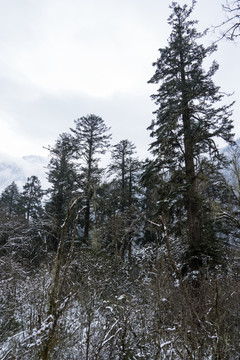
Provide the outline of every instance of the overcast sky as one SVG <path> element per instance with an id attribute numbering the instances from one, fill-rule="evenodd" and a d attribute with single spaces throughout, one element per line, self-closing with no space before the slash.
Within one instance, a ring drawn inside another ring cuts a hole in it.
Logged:
<path id="1" fill-rule="evenodd" d="M 146 129 L 153 118 L 152 112 L 156 108 L 149 96 L 156 91 L 156 86 L 146 83 L 154 73 L 152 63 L 158 58 L 158 49 L 165 46 L 170 32 L 167 19 L 170 14 L 169 6 L 171 1 L 161 0 L 5 0 L 0 0 L 0 149 L 1 159 L 5 156 L 21 157 L 27 155 L 48 155 L 43 146 L 53 145 L 59 134 L 74 126 L 74 119 L 93 113 L 103 118 L 113 134 L 113 145 L 123 139 L 128 139 L 135 144 L 140 158 L 145 158 L 150 140 L 149 133 Z M 211 57 L 219 62 L 220 68 L 214 79 L 216 84 L 221 86 L 222 90 L 229 93 L 234 92 L 233 97 L 236 101 L 234 117 L 236 136 L 240 137 L 240 69 L 239 64 L 240 46 L 223 40 L 219 45 L 219 50 Z M 225 18 L 220 4 L 225 0 L 198 0 L 192 17 L 200 21 L 197 29 L 201 30 L 212 25 L 217 25 Z M 203 41 L 207 44 L 218 37 L 216 32 Z M 190 0 L 181 1 L 180 4 L 191 4 Z"/>

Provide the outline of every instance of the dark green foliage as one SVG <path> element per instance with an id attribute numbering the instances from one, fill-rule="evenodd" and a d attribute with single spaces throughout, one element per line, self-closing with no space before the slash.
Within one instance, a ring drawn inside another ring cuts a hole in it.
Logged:
<path id="1" fill-rule="evenodd" d="M 43 213 L 42 203 L 43 193 L 41 186 L 40 180 L 35 176 L 30 176 L 32 177 L 28 178 L 26 183 L 23 187 L 22 198 L 23 205 L 25 212 L 26 216 L 25 214 L 27 220 L 33 219 L 35 220 L 39 218 Z"/>
<path id="2" fill-rule="evenodd" d="M 108 186 L 107 205 L 107 217 L 106 222 L 107 226 L 105 230 L 108 247 L 117 255 L 124 257 L 127 253 L 129 261 L 131 263 L 131 257 L 132 245 L 140 237 L 141 229 L 139 226 L 139 215 L 137 210 L 140 205 L 141 193 L 139 185 L 139 179 L 141 171 L 141 163 L 135 156 L 135 145 L 128 140 L 121 140 L 120 142 L 113 146 L 111 154 L 111 161 L 108 172 L 111 176 L 111 181 Z"/>
<path id="3" fill-rule="evenodd" d="M 159 197 L 158 212 L 164 214 L 170 224 L 175 229 L 177 224 L 178 230 L 175 236 L 184 232 L 187 236 L 189 247 L 188 253 L 190 257 L 198 258 L 197 262 L 202 263 L 201 255 L 205 257 L 206 243 L 215 244 L 212 230 L 213 225 L 207 226 L 206 219 L 212 218 L 204 216 L 204 195 L 201 190 L 202 183 L 209 174 L 209 169 L 214 170 L 219 168 L 223 159 L 219 152 L 215 143 L 216 136 L 228 142 L 233 143 L 231 112 L 232 103 L 228 106 L 222 103 L 224 96 L 218 87 L 214 85 L 212 78 L 219 66 L 214 62 L 208 71 L 204 71 L 202 65 L 205 58 L 217 50 L 215 45 L 206 48 L 197 42 L 202 36 L 195 28 L 196 21 L 188 20 L 194 7 L 180 6 L 174 2 L 171 7 L 173 12 L 169 19 L 172 30 L 167 47 L 160 49 L 160 56 L 154 64 L 156 70 L 154 75 L 149 82 L 160 84 L 157 93 L 152 97 L 159 109 L 155 110 L 156 118 L 149 128 L 154 139 L 150 148 L 155 158 L 149 165 L 153 176 L 159 177 L 158 191 Z M 209 251 L 209 255 L 212 259 L 214 251 Z"/>
<path id="4" fill-rule="evenodd" d="M 102 170 L 99 166 L 99 155 L 104 155 L 109 146 L 109 142 L 111 137 L 108 133 L 110 129 L 105 125 L 104 121 L 101 117 L 91 114 L 75 120 L 76 129 L 70 129 L 73 133 L 76 146 L 75 156 L 78 162 L 79 162 L 78 169 L 80 176 L 78 180 L 83 200 L 83 206 L 86 207 L 84 219 L 84 238 L 87 243 L 89 239 L 89 233 L 93 219 L 92 218 L 94 198 L 101 179 Z"/>
<path id="5" fill-rule="evenodd" d="M 73 197 L 76 190 L 77 179 L 76 166 L 73 160 L 73 156 L 76 150 L 75 142 L 71 134 L 65 133 L 59 135 L 54 147 L 48 147 L 51 156 L 48 168 L 48 180 L 52 185 L 49 191 L 50 199 L 46 205 L 46 210 L 51 221 L 51 227 L 55 229 L 52 240 L 54 247 L 56 251 L 61 226 L 63 223 L 67 213 L 67 209 L 70 202 Z"/>
<path id="6" fill-rule="evenodd" d="M 23 208 L 21 200 L 21 196 L 18 187 L 15 182 L 12 182 L 9 186 L 8 185 L 2 193 L 0 199 L 0 203 L 1 211 L 4 211 L 5 215 L 6 218 L 10 219 L 13 217 L 15 217 L 23 214 Z"/>
<path id="7" fill-rule="evenodd" d="M 30 267 L 34 266 L 42 260 L 46 249 L 43 240 L 44 236 L 43 232 L 43 228 L 41 224 L 43 213 L 42 205 L 41 203 L 42 193 L 40 183 L 36 176 L 32 176 L 24 186 L 24 191 L 20 194 L 15 183 L 13 183 L 2 192 L 0 203 L 0 245 L 1 255 L 9 256 L 17 262 L 26 266 Z"/>
<path id="8" fill-rule="evenodd" d="M 25 227 L 24 209 L 23 206 L 20 192 L 15 182 L 13 182 L 4 189 L 2 193 L 0 199 L 0 242 L 1 250 L 2 254 L 7 253 L 12 245 L 14 241 L 13 239 L 19 236 L 22 232 Z"/>
<path id="9" fill-rule="evenodd" d="M 136 199 L 136 194 L 134 194 L 137 187 L 139 174 L 141 168 L 141 164 L 138 159 L 134 156 L 136 147 L 133 143 L 128 140 L 121 140 L 118 144 L 114 145 L 111 154 L 111 163 L 109 169 L 110 174 L 114 175 L 114 178 L 119 184 L 121 209 L 123 212 L 126 206 L 131 206 L 134 201 L 134 196 Z"/>

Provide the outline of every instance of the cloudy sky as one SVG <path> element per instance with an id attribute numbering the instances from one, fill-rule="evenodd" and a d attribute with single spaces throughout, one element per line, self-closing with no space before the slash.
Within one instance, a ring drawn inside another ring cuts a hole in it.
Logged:
<path id="1" fill-rule="evenodd" d="M 158 58 L 158 48 L 165 46 L 170 29 L 166 21 L 170 13 L 169 6 L 172 1 L 164 0 L 0 0 L 0 158 L 5 156 L 18 158 L 28 155 L 48 155 L 43 146 L 53 145 L 59 134 L 68 131 L 74 124 L 74 119 L 92 113 L 102 117 L 113 133 L 113 144 L 126 138 L 135 143 L 140 158 L 145 158 L 150 140 L 147 128 L 153 118 L 152 111 L 156 108 L 149 96 L 156 91 L 156 87 L 146 83 L 154 73 L 152 62 Z M 236 137 L 240 137 L 240 80 L 240 69 L 239 65 L 240 45 L 222 41 L 219 45 L 219 50 L 213 56 L 221 65 L 214 82 L 221 86 L 222 90 L 229 93 L 234 92 L 233 97 L 236 101 L 234 118 Z M 199 30 L 218 24 L 225 18 L 220 4 L 225 0 L 199 0 L 192 17 L 199 20 Z M 217 33 L 213 33 L 204 40 L 206 44 L 217 38 Z M 191 4 L 190 0 L 179 0 L 180 4 Z"/>

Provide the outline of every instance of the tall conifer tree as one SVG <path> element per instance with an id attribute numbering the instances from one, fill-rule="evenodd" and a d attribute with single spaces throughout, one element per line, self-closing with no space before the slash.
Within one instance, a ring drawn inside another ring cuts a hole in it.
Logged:
<path id="1" fill-rule="evenodd" d="M 37 176 L 34 175 L 27 179 L 27 181 L 23 187 L 22 198 L 22 200 L 25 212 L 25 213 L 26 218 L 29 222 L 30 218 L 35 219 L 39 218 L 43 211 L 41 201 L 42 201 L 43 193 L 40 181 Z"/>
<path id="2" fill-rule="evenodd" d="M 174 1 L 171 6 L 172 13 L 168 21 L 172 28 L 167 47 L 159 49 L 161 55 L 154 64 L 155 73 L 148 83 L 160 84 L 156 94 L 151 96 L 158 108 L 155 112 L 156 118 L 148 129 L 152 131 L 150 136 L 154 138 L 150 148 L 155 158 L 151 165 L 152 170 L 161 174 L 162 183 L 169 206 L 175 202 L 182 205 L 182 212 L 186 211 L 186 224 L 190 263 L 192 269 L 201 266 L 203 256 L 212 256 L 211 250 L 207 250 L 207 236 L 211 237 L 208 241 L 213 241 L 213 233 L 209 228 L 206 232 L 206 220 L 203 210 L 203 200 L 201 196 L 201 181 L 208 172 L 220 166 L 222 159 L 214 140 L 219 137 L 230 143 L 233 142 L 231 112 L 232 103 L 228 105 L 222 103 L 224 96 L 219 87 L 214 84 L 212 78 L 218 68 L 218 64 L 214 61 L 208 71 L 204 71 L 203 66 L 204 59 L 216 51 L 216 45 L 205 47 L 197 42 L 204 35 L 198 33 L 195 27 L 196 21 L 188 20 L 195 3 L 189 9 L 185 4 L 182 8 Z"/>
<path id="3" fill-rule="evenodd" d="M 84 234 L 85 241 L 88 241 L 91 222 L 91 211 L 93 196 L 99 183 L 102 170 L 99 166 L 100 158 L 97 156 L 104 154 L 109 146 L 111 135 L 108 133 L 110 129 L 105 124 L 102 118 L 93 114 L 89 114 L 74 121 L 77 128 L 71 130 L 75 137 L 75 142 L 77 147 L 76 156 L 79 162 L 79 168 L 81 176 L 80 183 L 84 199 L 85 199 Z"/>
<path id="4" fill-rule="evenodd" d="M 74 195 L 74 191 L 76 191 L 76 181 L 77 177 L 76 172 L 76 167 L 73 160 L 73 155 L 75 151 L 75 144 L 72 134 L 67 133 L 60 134 L 53 147 L 48 147 L 51 157 L 48 166 L 48 180 L 52 185 L 50 191 L 50 199 L 46 205 L 46 211 L 54 220 L 54 224 L 56 228 L 56 239 L 53 244 L 55 249 L 57 248 L 59 236 L 61 232 L 62 226 L 67 214 L 67 209 Z"/>
<path id="5" fill-rule="evenodd" d="M 121 210 L 124 211 L 125 207 L 131 205 L 133 198 L 135 179 L 138 173 L 139 175 L 140 163 L 134 155 L 136 152 L 136 148 L 134 144 L 128 140 L 122 140 L 112 147 L 111 155 L 112 161 L 109 169 L 110 173 L 115 174 L 115 178 L 120 184 L 120 191 L 121 195 L 120 196 Z"/>
<path id="6" fill-rule="evenodd" d="M 0 209 L 4 209 L 5 215 L 9 219 L 13 217 L 19 216 L 23 214 L 23 210 L 22 206 L 20 193 L 18 187 L 14 181 L 11 184 L 4 189 L 0 197 Z"/>

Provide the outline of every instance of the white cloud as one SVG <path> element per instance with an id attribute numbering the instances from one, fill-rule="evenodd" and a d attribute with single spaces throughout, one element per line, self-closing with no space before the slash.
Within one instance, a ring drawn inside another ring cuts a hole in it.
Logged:
<path id="1" fill-rule="evenodd" d="M 20 8 L 15 1 L 15 7 L 8 6 L 5 10 L 12 21 L 18 23 L 14 27 L 4 24 L 10 32 L 8 42 L 4 42 L 5 62 L 24 78 L 37 85 L 45 91 L 51 92 L 62 91 L 80 91 L 92 96 L 108 96 L 118 91 L 131 91 L 137 88 L 142 78 L 143 66 L 143 59 L 148 59 L 148 65 L 151 63 L 151 51 L 154 39 L 138 17 L 138 4 L 134 2 L 135 6 L 129 6 L 129 2 L 123 1 L 106 1 L 100 2 L 96 1 L 43 1 L 35 7 L 32 1 L 25 2 L 30 6 L 25 14 L 25 7 Z M 15 16 L 19 10 L 22 16 Z"/>
<path id="2" fill-rule="evenodd" d="M 151 65 L 158 56 L 157 48 L 165 46 L 169 31 L 166 20 L 170 13 L 168 6 L 171 2 L 155 0 L 55 0 L 20 0 L 0 1 L 0 50 L 1 54 L 0 65 L 0 151 L 19 156 L 30 154 L 46 154 L 42 147 L 53 144 L 58 135 L 73 126 L 73 120 L 89 113 L 94 113 L 102 117 L 112 129 L 114 141 L 128 138 L 136 144 L 139 151 L 145 154 L 147 145 L 150 141 L 146 128 L 153 118 L 152 111 L 156 108 L 148 96 L 156 91 L 156 86 L 146 84 L 154 71 Z M 227 92 L 236 91 L 235 99 L 240 97 L 239 83 L 236 79 L 240 76 L 238 63 L 239 59 L 239 48 L 231 44 L 221 44 L 217 53 L 213 56 L 220 64 L 220 69 L 216 79 L 218 84 Z M 213 22 L 218 23 L 222 19 L 221 6 L 218 0 L 211 1 L 203 0 L 197 3 L 193 17 L 199 17 L 199 25 L 201 29 Z M 238 117 L 240 113 L 239 105 L 236 103 L 236 131 L 240 133 Z"/>

